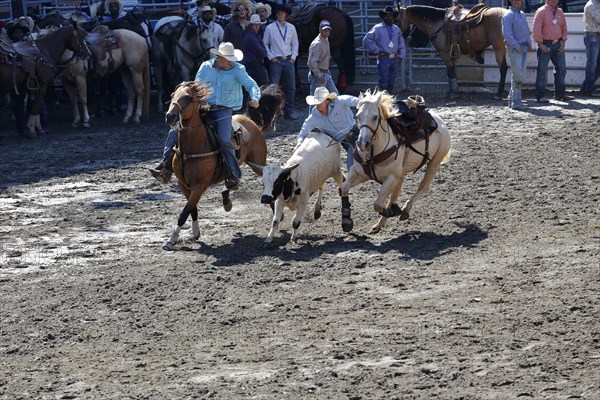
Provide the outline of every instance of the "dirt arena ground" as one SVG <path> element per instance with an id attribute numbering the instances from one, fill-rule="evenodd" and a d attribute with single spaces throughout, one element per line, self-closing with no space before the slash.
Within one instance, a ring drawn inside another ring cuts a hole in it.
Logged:
<path id="1" fill-rule="evenodd" d="M 185 201 L 175 185 L 159 185 L 145 170 L 157 163 L 167 129 L 158 114 L 142 126 L 121 126 L 117 117 L 95 120 L 91 130 L 71 129 L 66 115 L 52 122 L 52 134 L 32 141 L 8 135 L 0 136 L 0 399 L 306 399 L 600 399 L 600 145 L 600 100 L 584 99 L 541 106 L 531 102 L 528 112 L 511 111 L 488 95 L 469 94 L 456 101 L 431 98 L 428 104 L 446 120 L 453 140 L 451 161 L 440 169 L 429 194 L 416 204 L 408 221 L 392 220 L 380 234 L 367 234 L 377 218 L 372 206 L 379 185 L 368 183 L 351 191 L 355 227 L 351 235 L 342 232 L 339 199 L 331 181 L 325 196 L 323 216 L 316 222 L 308 211 L 297 244 L 289 244 L 291 216 L 288 212 L 270 250 L 259 249 L 270 225 L 271 209 L 260 204 L 261 182 L 244 166 L 243 189 L 233 194 L 234 210 L 226 214 L 220 204 L 220 187 L 210 189 L 200 203 L 201 240 L 182 241 L 173 253 L 161 250 Z M 270 162 L 283 163 L 290 154 L 301 122 L 280 121 L 277 133 L 267 133 Z M 413 192 L 423 173 L 408 176 L 400 202 Z"/>

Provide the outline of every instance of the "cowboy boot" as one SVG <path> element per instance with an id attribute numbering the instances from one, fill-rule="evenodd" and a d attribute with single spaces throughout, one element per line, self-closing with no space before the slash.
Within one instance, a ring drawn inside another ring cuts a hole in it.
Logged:
<path id="1" fill-rule="evenodd" d="M 154 169 L 149 169 L 152 176 L 160 182 L 166 184 L 170 182 L 173 171 L 172 168 L 172 156 L 162 160 L 160 164 Z"/>
<path id="2" fill-rule="evenodd" d="M 225 179 L 225 185 L 228 190 L 237 190 L 239 187 L 240 180 L 235 174 L 236 170 L 240 170 L 235 155 L 234 148 L 227 148 L 223 146 L 220 150 L 222 154 L 224 163 L 229 171 L 229 175 Z"/>

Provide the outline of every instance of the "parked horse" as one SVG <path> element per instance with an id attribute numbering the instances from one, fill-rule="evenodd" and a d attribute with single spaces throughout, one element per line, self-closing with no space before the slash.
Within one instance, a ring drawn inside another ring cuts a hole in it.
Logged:
<path id="1" fill-rule="evenodd" d="M 311 42 L 320 34 L 319 25 L 322 20 L 329 20 L 332 26 L 329 42 L 331 52 L 331 56 L 337 65 L 339 73 L 336 85 L 338 89 L 343 93 L 346 89 L 348 84 L 353 84 L 355 77 L 355 64 L 356 60 L 354 38 L 354 25 L 347 13 L 340 9 L 333 7 L 322 5 L 315 5 L 311 3 L 293 12 L 289 19 L 296 26 L 299 40 L 299 51 L 307 53 Z"/>
<path id="2" fill-rule="evenodd" d="M 400 216 L 401 220 L 408 219 L 410 210 L 418 199 L 427 192 L 440 164 L 449 160 L 451 142 L 449 132 L 442 119 L 436 113 L 430 112 L 438 127 L 428 138 L 413 143 L 409 146 L 393 133 L 387 119 L 399 114 L 394 98 L 386 92 L 377 91 L 372 94 L 369 89 L 366 93 L 361 94 L 356 117 L 360 130 L 354 155 L 355 160 L 341 189 L 342 203 L 342 227 L 345 232 L 351 232 L 353 225 L 348 194 L 352 187 L 372 179 L 382 184 L 373 208 L 382 216 L 371 229 L 371 233 L 379 232 L 385 225 L 388 217 Z M 425 174 L 416 192 L 401 210 L 396 204 L 405 175 L 418 169 L 426 163 Z"/>
<path id="3" fill-rule="evenodd" d="M 495 52 L 496 61 L 500 69 L 500 79 L 497 94 L 499 98 L 503 97 L 507 72 L 508 68 L 505 57 L 505 48 L 501 22 L 502 18 L 508 10 L 499 7 L 485 8 L 482 12 L 480 22 L 469 24 L 469 28 L 457 33 L 461 36 L 456 45 L 451 38 L 457 34 L 455 30 L 457 22 L 450 23 L 447 18 L 448 9 L 444 9 L 425 6 L 411 6 L 405 7 L 398 5 L 399 16 L 396 20 L 402 31 L 407 31 L 412 23 L 428 36 L 447 68 L 450 95 L 455 95 L 458 91 L 458 84 L 456 79 L 455 64 L 458 57 L 462 54 L 471 56 L 477 59 L 481 59 L 481 54 L 488 46 L 492 45 Z"/>
<path id="4" fill-rule="evenodd" d="M 90 72 L 97 77 L 107 76 L 118 71 L 127 90 L 128 103 L 123 123 L 128 123 L 132 117 L 135 123 L 139 123 L 142 115 L 149 116 L 150 84 L 150 76 L 148 48 L 143 37 L 132 31 L 124 29 L 110 31 L 104 26 L 99 26 L 86 36 L 86 40 L 89 44 L 96 58 L 92 65 L 85 61 L 69 65 L 63 73 L 63 80 L 74 109 L 74 115 L 73 126 L 78 126 L 80 120 L 75 89 L 76 87 L 83 106 L 83 121 L 84 127 L 89 127 L 89 114 L 87 110 L 88 76 Z M 65 54 L 66 59 L 69 54 Z"/>
<path id="5" fill-rule="evenodd" d="M 26 42 L 17 42 L 10 46 L 1 46 L 0 55 L 0 90 L 14 90 L 18 92 L 29 90 L 32 101 L 29 109 L 28 136 L 34 136 L 36 132 L 43 133 L 40 121 L 39 110 L 39 105 L 46 92 L 48 86 L 52 84 L 58 71 L 59 60 L 67 48 L 78 55 L 87 56 L 87 47 L 84 41 L 84 33 L 75 25 L 66 25 L 36 40 L 35 47 Z"/>
<path id="6" fill-rule="evenodd" d="M 158 111 L 162 113 L 163 96 L 165 92 L 170 92 L 178 82 L 193 80 L 202 62 L 210 59 L 211 33 L 205 25 L 199 25 L 178 17 L 169 16 L 161 19 L 156 24 L 157 28 L 153 37 L 153 45 L 151 53 L 151 57 L 154 67 L 154 76 L 158 91 Z"/>
<path id="7" fill-rule="evenodd" d="M 178 238 L 182 227 L 190 215 L 192 216 L 192 237 L 197 240 L 200 234 L 197 205 L 202 195 L 209 186 L 223 181 L 227 172 L 222 162 L 215 134 L 208 129 L 202 117 L 208 109 L 206 101 L 208 90 L 203 84 L 194 81 L 181 83 L 172 95 L 170 106 L 166 114 L 166 122 L 172 126 L 178 125 L 179 142 L 173 160 L 173 170 L 178 179 L 178 185 L 188 201 L 178 217 L 177 226 L 163 247 L 166 250 L 172 250 Z M 247 116 L 235 115 L 233 121 L 241 126 L 242 130 L 239 163 L 248 163 L 256 175 L 262 176 L 262 171 L 257 167 L 266 165 L 267 147 L 263 130 L 270 125 L 280 111 L 283 101 L 282 92 L 276 84 L 263 88 L 258 110 L 261 114 L 264 125 L 260 126 Z M 222 191 L 224 210 L 229 211 L 232 206 L 229 196 L 229 190 Z"/>

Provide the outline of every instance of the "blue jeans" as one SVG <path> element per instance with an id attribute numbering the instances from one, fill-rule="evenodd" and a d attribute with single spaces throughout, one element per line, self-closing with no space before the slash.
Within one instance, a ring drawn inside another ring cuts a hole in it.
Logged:
<path id="1" fill-rule="evenodd" d="M 522 95 L 521 90 L 523 82 L 524 84 L 526 73 L 527 47 L 521 47 L 521 53 L 519 53 L 512 47 L 506 45 L 506 56 L 507 62 L 511 69 L 512 74 L 511 81 L 511 89 L 509 93 L 508 102 L 508 107 L 522 106 Z"/>
<path id="2" fill-rule="evenodd" d="M 291 61 L 280 58 L 279 61 L 270 65 L 271 82 L 277 84 L 284 84 L 284 90 L 285 99 L 284 114 L 286 115 L 291 115 L 294 111 L 294 102 L 296 89 L 295 86 L 295 72 L 294 65 Z"/>
<path id="3" fill-rule="evenodd" d="M 380 90 L 385 90 L 391 94 L 394 87 L 397 75 L 399 65 L 396 58 L 391 58 L 383 57 L 378 59 L 378 61 L 379 87 Z"/>
<path id="4" fill-rule="evenodd" d="M 581 87 L 581 91 L 586 92 L 593 92 L 595 88 L 595 83 L 600 77 L 600 35 L 585 34 L 584 38 L 584 42 L 586 49 L 586 55 L 587 59 L 586 64 L 585 79 Z"/>
<path id="5" fill-rule="evenodd" d="M 547 70 L 550 61 L 554 64 L 554 74 L 555 98 L 563 97 L 566 93 L 566 86 L 565 82 L 566 72 L 566 67 L 565 52 L 558 52 L 562 43 L 558 42 L 556 43 L 547 45 L 549 52 L 544 54 L 538 47 L 537 54 L 538 61 L 535 87 L 536 85 L 536 98 L 539 99 L 545 96 L 547 77 Z"/>

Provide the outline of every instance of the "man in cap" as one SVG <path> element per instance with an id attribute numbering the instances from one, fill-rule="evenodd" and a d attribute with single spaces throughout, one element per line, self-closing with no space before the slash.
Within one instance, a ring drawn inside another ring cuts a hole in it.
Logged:
<path id="1" fill-rule="evenodd" d="M 331 137 L 335 141 L 341 144 L 347 153 L 347 158 L 346 162 L 348 171 L 353 163 L 353 151 L 358 132 L 354 115 L 350 107 L 356 107 L 359 101 L 357 97 L 346 95 L 338 95 L 334 92 L 329 92 L 326 87 L 321 86 L 316 88 L 313 96 L 306 97 L 307 104 L 314 107 L 302 126 L 298 134 L 297 145 L 301 144 L 311 131 L 316 130 L 320 131 Z"/>
<path id="2" fill-rule="evenodd" d="M 400 30 L 393 22 L 398 15 L 398 11 L 394 10 L 391 6 L 388 6 L 378 13 L 383 22 L 376 24 L 365 36 L 363 40 L 363 46 L 373 53 L 377 55 L 377 62 L 379 78 L 379 90 L 385 90 L 391 94 L 394 86 L 398 71 L 398 66 L 406 56 L 406 52 L 405 43 Z"/>
<path id="3" fill-rule="evenodd" d="M 244 58 L 241 50 L 235 49 L 232 43 L 226 42 L 220 44 L 219 49 L 210 49 L 217 57 L 202 63 L 196 75 L 196 80 L 207 85 L 210 93 L 207 99 L 210 109 L 205 116 L 215 124 L 219 143 L 224 162 L 230 173 L 225 180 L 225 185 L 230 191 L 238 188 L 241 176 L 241 171 L 237 162 L 231 140 L 233 132 L 232 125 L 232 113 L 242 108 L 242 86 L 247 90 L 251 98 L 249 105 L 254 108 L 258 108 L 258 101 L 261 96 L 260 89 L 256 83 L 248 74 L 244 66 L 238 62 Z M 171 128 L 166 141 L 163 156 L 163 160 L 156 169 L 150 169 L 152 176 L 163 183 L 169 183 L 172 172 L 173 147 L 177 144 L 177 131 Z"/>
<path id="4" fill-rule="evenodd" d="M 314 95 L 316 88 L 323 86 L 327 88 L 329 92 L 338 94 L 338 91 L 333 81 L 329 66 L 331 56 L 330 47 L 328 39 L 331 32 L 331 23 L 326 20 L 322 20 L 319 25 L 320 31 L 319 35 L 313 40 L 309 47 L 309 51 L 307 64 L 309 70 L 308 77 L 308 81 L 310 85 L 310 95 Z"/>
<path id="5" fill-rule="evenodd" d="M 279 84 L 283 84 L 285 97 L 284 118 L 294 120 L 300 118 L 294 114 L 295 84 L 295 72 L 294 63 L 298 55 L 299 43 L 297 33 L 293 24 L 287 22 L 286 19 L 289 14 L 289 9 L 283 5 L 276 12 L 277 21 L 266 26 L 263 41 L 267 51 L 267 56 L 271 62 L 270 69 L 270 79 L 272 83 Z"/>

